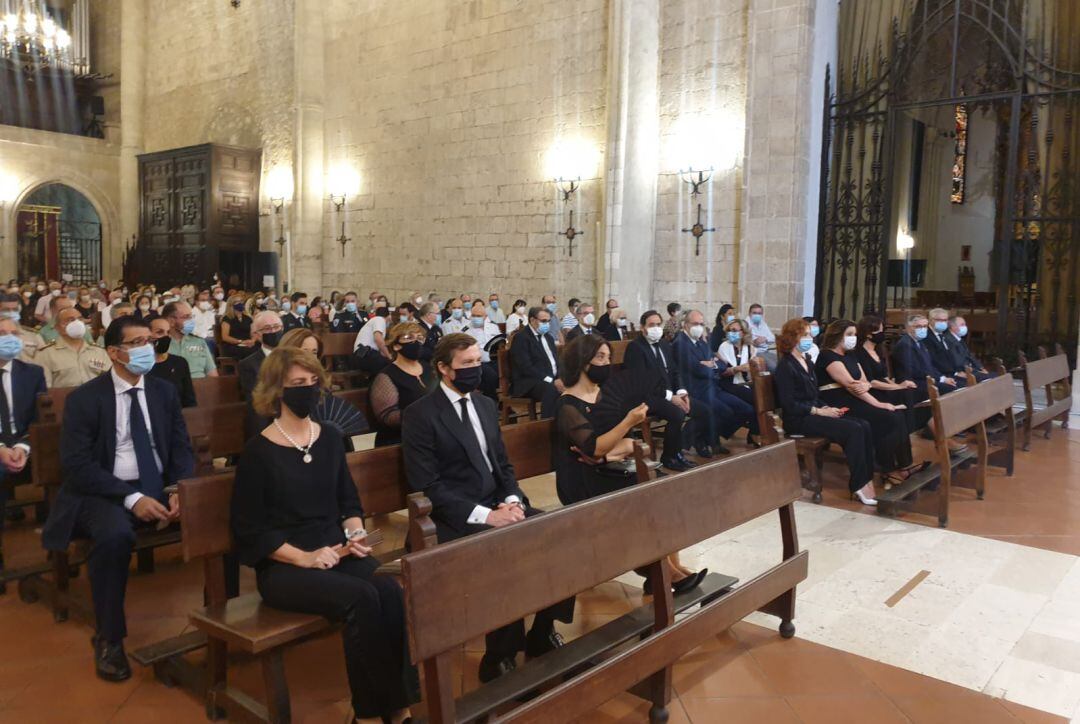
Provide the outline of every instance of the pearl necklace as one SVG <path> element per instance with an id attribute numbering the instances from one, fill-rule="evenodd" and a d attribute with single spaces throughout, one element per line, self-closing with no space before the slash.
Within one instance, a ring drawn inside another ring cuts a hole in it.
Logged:
<path id="1" fill-rule="evenodd" d="M 304 463 L 309 463 L 313 460 L 310 450 L 315 440 L 315 426 L 309 416 L 309 440 L 307 446 L 302 446 L 295 441 L 280 425 L 277 419 L 274 419 L 273 423 L 275 427 L 288 442 L 293 445 L 296 449 L 304 454 L 302 459 Z"/>

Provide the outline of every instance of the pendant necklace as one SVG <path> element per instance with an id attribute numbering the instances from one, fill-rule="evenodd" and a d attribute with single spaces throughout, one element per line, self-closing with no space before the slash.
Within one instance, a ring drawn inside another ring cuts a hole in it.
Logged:
<path id="1" fill-rule="evenodd" d="M 302 459 L 304 463 L 311 463 L 313 459 L 310 450 L 315 440 L 315 426 L 309 417 L 309 440 L 306 447 L 299 444 L 281 427 L 277 419 L 273 421 L 275 427 L 289 443 L 293 445 L 296 449 L 304 454 Z"/>

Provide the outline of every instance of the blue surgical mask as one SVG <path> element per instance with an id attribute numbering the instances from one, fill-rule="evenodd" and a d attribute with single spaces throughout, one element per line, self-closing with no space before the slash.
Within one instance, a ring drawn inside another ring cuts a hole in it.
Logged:
<path id="1" fill-rule="evenodd" d="M 755 313 L 750 315 L 750 321 L 755 324 L 761 324 L 763 317 L 763 315 L 759 313 Z"/>
<path id="2" fill-rule="evenodd" d="M 184 322 L 182 329 L 182 333 L 185 335 L 190 335 L 194 332 L 195 326 L 195 322 L 192 318 Z"/>
<path id="3" fill-rule="evenodd" d="M 820 327 L 817 325 L 810 325 L 810 333 L 812 337 L 816 338 L 820 333 Z"/>
<path id="4" fill-rule="evenodd" d="M 128 351 L 129 361 L 124 365 L 130 373 L 140 376 L 147 374 L 154 367 L 155 361 L 155 354 L 153 346 L 149 343 Z"/>
<path id="5" fill-rule="evenodd" d="M 925 327 L 918 327 L 915 331 L 915 338 L 918 340 L 925 340 L 929 330 Z"/>
<path id="6" fill-rule="evenodd" d="M 356 313 L 357 309 L 357 304 L 354 302 L 348 302 L 345 306 L 346 311 L 350 313 Z"/>
<path id="7" fill-rule="evenodd" d="M 963 325 L 958 328 L 958 333 L 961 338 L 967 336 L 968 332 L 968 327 L 965 325 Z"/>
<path id="8" fill-rule="evenodd" d="M 459 308 L 454 308 L 451 313 L 452 318 L 456 320 L 460 320 L 463 315 L 463 311 Z"/>
<path id="9" fill-rule="evenodd" d="M 813 346 L 813 339 L 810 337 L 805 337 L 800 339 L 798 346 L 799 350 L 804 353 L 809 352 Z"/>
<path id="10" fill-rule="evenodd" d="M 298 304 L 295 311 L 299 315 L 305 315 L 308 310 L 308 306 L 305 304 Z"/>
<path id="11" fill-rule="evenodd" d="M 0 318 L 6 318 L 18 322 L 20 318 L 20 313 L 15 310 L 10 310 L 6 311 L 0 312 Z"/>
<path id="12" fill-rule="evenodd" d="M 499 308 L 499 304 L 498 300 L 493 300 L 489 302 L 490 307 L 497 310 Z"/>
<path id="13" fill-rule="evenodd" d="M 947 330 L 947 322 L 942 321 L 938 321 L 934 323 L 934 328 L 936 332 L 941 333 Z"/>
<path id="14" fill-rule="evenodd" d="M 23 341 L 17 334 L 7 334 L 0 336 L 0 360 L 11 360 L 19 356 L 23 350 Z"/>
<path id="15" fill-rule="evenodd" d="M 735 316 L 730 314 L 725 317 L 725 323 L 730 323 L 734 321 L 735 321 Z"/>
<path id="16" fill-rule="evenodd" d="M 541 322 L 538 326 L 538 332 L 541 334 L 548 334 L 550 329 L 550 322 Z"/>
<path id="17" fill-rule="evenodd" d="M 742 336 L 740 332 L 736 331 L 729 331 L 727 334 L 727 338 L 729 342 L 733 345 L 737 345 L 740 341 Z"/>
<path id="18" fill-rule="evenodd" d="M 470 319 L 471 326 L 475 328 L 479 328 L 483 327 L 485 322 L 485 318 L 483 317 L 472 316 Z"/>
<path id="19" fill-rule="evenodd" d="M 546 305 L 546 309 L 551 313 L 555 313 L 555 312 L 557 308 L 557 304 L 555 303 L 550 303 Z"/>

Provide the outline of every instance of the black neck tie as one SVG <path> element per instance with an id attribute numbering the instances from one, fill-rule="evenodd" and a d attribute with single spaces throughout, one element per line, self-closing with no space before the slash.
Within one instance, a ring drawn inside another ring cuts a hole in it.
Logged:
<path id="1" fill-rule="evenodd" d="M 461 410 L 461 419 L 464 427 L 471 433 L 475 435 L 472 429 L 471 421 L 471 417 L 468 410 L 467 399 L 463 397 L 459 399 L 459 403 Z"/>
<path id="2" fill-rule="evenodd" d="M 14 438 L 14 432 L 11 425 L 11 417 L 10 404 L 3 384 L 5 377 L 10 371 L 5 368 L 0 368 L 0 439 L 5 444 L 11 444 Z"/>
<path id="3" fill-rule="evenodd" d="M 665 370 L 667 369 L 666 360 L 663 355 L 660 349 L 658 344 L 653 344 L 652 346 L 655 355 Z"/>
<path id="4" fill-rule="evenodd" d="M 164 483 L 161 473 L 158 469 L 151 442 L 150 436 L 138 397 L 139 388 L 131 388 L 126 393 L 130 399 L 130 417 L 129 430 L 136 457 L 139 474 L 140 493 L 159 500 L 163 494 Z"/>

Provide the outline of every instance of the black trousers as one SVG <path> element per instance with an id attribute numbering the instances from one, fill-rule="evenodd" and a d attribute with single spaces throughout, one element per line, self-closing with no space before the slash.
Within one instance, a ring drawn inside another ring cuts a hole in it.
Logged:
<path id="1" fill-rule="evenodd" d="M 869 422 L 850 415 L 838 418 L 810 415 L 794 419 L 784 419 L 784 425 L 786 433 L 824 437 L 841 445 L 849 470 L 849 490 L 854 493 L 872 480 L 875 450 L 872 428 Z"/>
<path id="2" fill-rule="evenodd" d="M 273 561 L 257 571 L 257 588 L 266 604 L 280 609 L 323 616 L 344 624 L 342 635 L 347 673 L 355 716 L 360 719 L 387 716 L 417 701 L 418 678 L 408 656 L 404 603 L 401 588 L 392 577 L 374 574 L 380 563 L 373 558 L 348 557 L 331 570 L 301 568 Z"/>
<path id="3" fill-rule="evenodd" d="M 553 418 L 555 401 L 559 398 L 559 393 L 553 384 L 541 380 L 528 390 L 524 396 L 528 397 L 541 403 L 540 418 Z"/>
<path id="4" fill-rule="evenodd" d="M 515 658 L 516 654 L 526 648 L 527 639 L 524 621 L 520 619 L 486 634 L 486 656 L 496 659 Z M 545 637 L 553 631 L 555 619 L 570 624 L 573 620 L 575 598 L 571 597 L 535 613 L 533 624 L 529 632 L 528 637 Z M 492 530 L 492 526 L 486 525 L 466 524 L 464 531 L 453 528 L 434 518 L 437 532 L 437 539 L 440 544 L 467 536 Z M 544 511 L 531 507 L 526 507 L 526 517 L 542 514 Z"/>
<path id="5" fill-rule="evenodd" d="M 845 389 L 822 392 L 821 399 L 832 406 L 849 408 L 848 416 L 864 420 L 870 423 L 874 443 L 876 468 L 882 472 L 889 472 L 912 465 L 912 453 L 907 420 L 904 411 L 891 411 L 876 407 L 849 394 Z"/>
<path id="6" fill-rule="evenodd" d="M 683 451 L 683 425 L 686 419 L 686 413 L 672 402 L 662 399 L 650 400 L 648 411 L 649 415 L 665 421 L 666 425 L 663 444 L 662 459 L 667 462 Z"/>
<path id="7" fill-rule="evenodd" d="M 74 530 L 75 536 L 88 538 L 92 541 L 87 567 L 97 625 L 97 634 L 106 641 L 118 643 L 126 637 L 125 597 L 131 556 L 135 542 L 135 528 L 138 522 L 121 504 L 104 498 L 86 497 L 80 506 Z"/>

